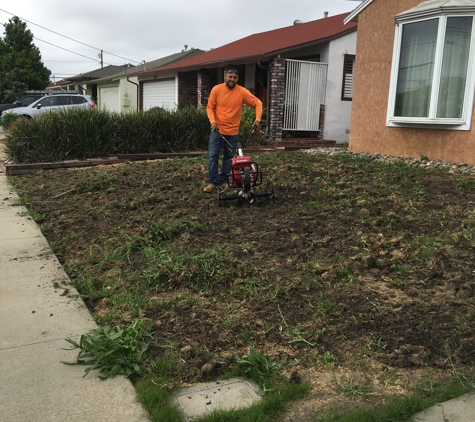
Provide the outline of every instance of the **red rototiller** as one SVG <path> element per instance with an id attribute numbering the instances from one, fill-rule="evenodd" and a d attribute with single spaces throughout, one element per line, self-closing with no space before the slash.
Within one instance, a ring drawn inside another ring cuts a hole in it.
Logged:
<path id="1" fill-rule="evenodd" d="M 265 187 L 262 187 L 263 181 L 263 173 L 260 169 L 258 163 L 252 160 L 250 156 L 243 155 L 243 149 L 246 148 L 257 129 L 254 126 L 249 137 L 242 145 L 239 140 L 233 146 L 221 133 L 220 135 L 227 146 L 235 151 L 235 157 L 231 159 L 231 169 L 228 178 L 228 184 L 224 190 L 218 191 L 218 206 L 226 205 L 227 201 L 236 201 L 241 204 L 245 202 L 251 204 L 255 202 L 257 198 L 265 198 L 274 201 L 274 188 L 272 183 L 267 183 Z"/>

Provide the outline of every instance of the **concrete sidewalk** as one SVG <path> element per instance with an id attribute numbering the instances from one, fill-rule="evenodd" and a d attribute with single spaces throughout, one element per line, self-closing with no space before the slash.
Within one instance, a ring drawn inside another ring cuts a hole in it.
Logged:
<path id="1" fill-rule="evenodd" d="M 135 390 L 130 381 L 120 376 L 102 382 L 94 372 L 83 378 L 85 367 L 66 365 L 60 361 L 74 361 L 78 351 L 62 350 L 71 346 L 64 340 L 69 337 L 79 341 L 80 336 L 96 326 L 89 312 L 81 299 L 73 296 L 78 292 L 69 285 L 70 281 L 35 222 L 26 215 L 26 208 L 20 205 L 17 194 L 11 189 L 4 174 L 0 172 L 0 420 L 4 422 L 57 421 L 83 422 L 128 421 L 148 421 L 148 415 L 137 399 Z M 60 285 L 68 288 L 54 288 Z"/>
<path id="2" fill-rule="evenodd" d="M 440 404 L 433 406 L 430 408 L 418 413 L 411 418 L 409 422 L 475 422 L 475 394 L 466 394 L 461 396 Z"/>

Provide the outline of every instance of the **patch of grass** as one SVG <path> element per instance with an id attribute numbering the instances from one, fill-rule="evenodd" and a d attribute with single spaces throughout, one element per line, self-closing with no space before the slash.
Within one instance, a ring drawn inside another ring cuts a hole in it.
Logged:
<path id="1" fill-rule="evenodd" d="M 337 362 L 337 358 L 330 352 L 325 350 L 323 354 L 319 354 L 315 357 L 315 361 L 319 364 L 324 365 L 328 365 L 333 364 Z"/>
<path id="2" fill-rule="evenodd" d="M 262 401 L 248 408 L 228 411 L 218 410 L 196 419 L 197 422 L 227 422 L 231 421 L 240 422 L 271 422 L 284 413 L 289 403 L 305 398 L 309 392 L 309 385 L 305 383 L 291 383 L 279 373 L 283 365 L 273 363 L 270 358 L 251 348 L 250 354 L 236 358 L 236 363 L 232 372 L 227 374 L 222 378 L 230 378 L 234 376 L 247 376 L 264 386 L 261 393 L 263 397 Z M 154 376 L 138 381 L 135 386 L 139 398 L 148 411 L 152 422 L 182 422 L 182 417 L 180 413 L 171 403 L 171 396 L 179 387 L 172 379 L 173 374 L 172 363 L 173 359 L 162 358 L 155 361 L 153 367 Z M 206 348 L 202 348 L 198 351 L 198 355 L 204 357 L 207 362 L 218 362 L 220 358 L 215 356 Z"/>
<path id="3" fill-rule="evenodd" d="M 338 410 L 335 408 L 323 408 L 318 411 L 318 422 L 396 422 L 405 421 L 418 412 L 426 409 L 434 405 L 459 396 L 472 390 L 456 382 L 452 381 L 444 384 L 431 384 L 429 389 L 417 387 L 415 391 L 407 395 L 385 400 L 385 405 L 375 407 L 364 406 L 354 410 Z"/>
<path id="4" fill-rule="evenodd" d="M 336 376 L 334 380 L 335 385 L 335 389 L 342 394 L 343 394 L 352 400 L 358 400 L 366 398 L 369 396 L 374 394 L 371 390 L 368 379 L 356 379 L 356 377 L 352 375 L 341 377 L 339 380 Z"/>
<path id="5" fill-rule="evenodd" d="M 179 410 L 170 404 L 170 400 L 174 387 L 168 382 L 166 378 L 156 378 L 154 377 L 145 379 L 135 384 L 137 394 L 140 400 L 149 413 L 152 422 L 182 422 L 183 418 Z"/>

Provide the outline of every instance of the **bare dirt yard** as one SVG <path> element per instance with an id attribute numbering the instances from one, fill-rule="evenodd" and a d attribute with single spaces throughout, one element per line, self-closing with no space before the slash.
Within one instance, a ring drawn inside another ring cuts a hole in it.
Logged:
<path id="1" fill-rule="evenodd" d="M 284 420 L 315 421 L 321 405 L 345 406 L 357 402 L 384 402 L 385 397 L 405 393 L 419 384 L 435 382 L 458 371 L 472 370 L 475 363 L 475 178 L 457 175 L 343 155 L 333 157 L 295 152 L 253 154 L 275 186 L 275 201 L 262 200 L 254 204 L 218 206 L 216 195 L 202 194 L 207 172 L 206 157 L 180 158 L 85 169 L 47 171 L 10 178 L 99 324 L 121 324 L 142 316 L 154 320 L 154 335 L 163 346 L 154 353 L 172 353 L 175 360 L 174 378 L 183 385 L 216 379 L 252 346 L 285 366 L 285 374 L 297 382 L 308 381 L 312 387 L 310 398 L 290 409 Z"/>

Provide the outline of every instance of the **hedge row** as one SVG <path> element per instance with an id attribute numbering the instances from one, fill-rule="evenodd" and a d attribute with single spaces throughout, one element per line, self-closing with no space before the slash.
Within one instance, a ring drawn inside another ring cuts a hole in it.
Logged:
<path id="1" fill-rule="evenodd" d="M 159 109 L 121 114 L 98 110 L 76 109 L 43 114 L 40 118 L 30 120 L 21 118 L 6 121 L 2 116 L 2 122 L 6 130 L 5 151 L 12 162 L 19 163 L 50 162 L 72 159 L 82 159 L 104 157 L 119 154 L 185 152 L 206 150 L 209 136 L 209 122 L 205 110 L 190 106 L 185 106 L 173 111 Z M 245 108 L 240 130 L 244 139 L 250 132 L 256 114 L 253 109 Z M 262 131 L 253 141 L 254 146 L 265 144 L 265 136 Z"/>

